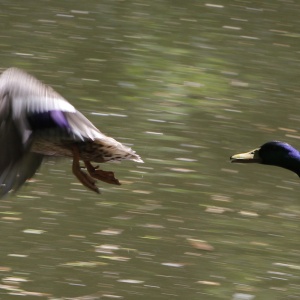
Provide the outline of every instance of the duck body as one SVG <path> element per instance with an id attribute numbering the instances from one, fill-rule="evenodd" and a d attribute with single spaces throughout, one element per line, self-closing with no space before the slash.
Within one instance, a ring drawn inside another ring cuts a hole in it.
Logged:
<path id="1" fill-rule="evenodd" d="M 16 190 L 21 187 L 26 180 L 33 176 L 45 156 L 64 157 L 73 157 L 72 171 L 82 184 L 99 194 L 98 188 L 95 183 L 97 179 L 113 184 L 120 184 L 112 172 L 104 171 L 92 166 L 91 162 L 103 163 L 111 161 L 132 160 L 138 162 L 143 162 L 139 155 L 130 148 L 103 134 L 83 115 L 72 105 L 54 90 L 20 69 L 14 68 L 9 68 L 2 73 L 0 79 L 0 197 L 5 195 L 12 189 Z M 82 160 L 89 174 L 83 171 L 79 164 L 79 160 Z"/>
<path id="2" fill-rule="evenodd" d="M 271 165 L 281 167 L 289 170 L 295 173 L 300 177 L 300 152 L 296 149 L 290 145 L 284 142 L 276 141 L 271 141 L 264 144 L 260 147 L 245 153 L 236 154 L 230 157 L 231 163 L 258 163 L 267 165 Z"/>

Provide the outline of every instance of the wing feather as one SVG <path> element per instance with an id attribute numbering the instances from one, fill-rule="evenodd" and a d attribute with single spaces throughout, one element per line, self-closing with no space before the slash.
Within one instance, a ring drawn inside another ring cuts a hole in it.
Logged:
<path id="1" fill-rule="evenodd" d="M 9 68 L 2 73 L 0 79 L 0 90 L 2 94 L 9 94 L 11 101 L 13 114 L 13 118 L 18 118 L 25 113 L 46 112 L 44 111 L 59 110 L 69 112 L 76 112 L 76 109 L 65 99 L 53 89 L 49 86 L 46 85 L 27 73 L 17 68 Z"/>
<path id="2" fill-rule="evenodd" d="M 29 152 L 31 145 L 31 132 L 25 119 L 24 115 L 20 114 L 19 118 L 14 118 L 13 105 L 14 100 L 12 97 L 14 94 L 14 86 L 18 86 L 9 81 L 7 77 L 7 70 L 0 77 L 0 157 L 0 198 L 6 194 L 12 189 L 16 190 L 29 178 L 33 175 L 42 162 L 42 156 Z M 16 72 L 11 72 L 10 76 Z"/>

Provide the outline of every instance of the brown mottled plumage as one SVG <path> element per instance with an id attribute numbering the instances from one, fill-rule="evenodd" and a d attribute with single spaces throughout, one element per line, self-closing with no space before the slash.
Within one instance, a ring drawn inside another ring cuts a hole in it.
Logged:
<path id="1" fill-rule="evenodd" d="M 94 191 L 100 193 L 95 183 L 97 179 L 113 184 L 120 184 L 112 172 L 104 171 L 92 166 L 91 161 L 102 163 L 110 161 L 132 160 L 138 162 L 143 162 L 141 158 L 130 148 L 103 134 L 85 117 L 66 100 L 51 88 L 20 69 L 14 68 L 9 68 L 0 75 L 0 198 L 12 190 L 18 190 L 26 180 L 33 176 L 45 156 L 52 156 L 73 157 L 72 171 L 82 184 Z M 83 161 L 89 174 L 83 171 L 79 164 L 79 160 Z"/>

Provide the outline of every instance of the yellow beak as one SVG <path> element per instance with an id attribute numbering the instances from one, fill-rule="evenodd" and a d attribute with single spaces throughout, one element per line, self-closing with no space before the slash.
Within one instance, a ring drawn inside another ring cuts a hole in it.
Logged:
<path id="1" fill-rule="evenodd" d="M 261 161 L 261 157 L 260 159 L 259 152 L 260 148 L 258 148 L 251 151 L 244 153 L 236 154 L 230 157 L 231 162 L 234 163 L 260 163 Z"/>

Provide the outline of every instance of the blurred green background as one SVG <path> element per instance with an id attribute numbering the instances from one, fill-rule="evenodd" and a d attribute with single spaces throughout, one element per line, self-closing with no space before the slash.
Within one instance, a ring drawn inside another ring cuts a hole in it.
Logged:
<path id="1" fill-rule="evenodd" d="M 132 147 L 146 161 L 143 165 L 130 162 L 103 165 L 104 169 L 114 171 L 123 184 L 119 187 L 101 184 L 102 195 L 97 195 L 85 189 L 72 175 L 70 160 L 46 161 L 33 180 L 16 195 L 9 196 L 0 202 L 0 299 L 73 299 L 82 300 L 105 299 L 208 299 L 259 300 L 300 299 L 299 178 L 288 170 L 260 165 L 231 165 L 228 158 L 233 154 L 253 149 L 270 140 L 282 140 L 300 147 L 300 95 L 299 80 L 300 58 L 300 3 L 292 0 L 233 1 L 129 0 L 73 1 L 42 0 L 1 0 L 0 5 L 0 57 L 2 70 L 11 66 L 22 68 L 54 88 L 80 110 L 103 132 Z"/>

